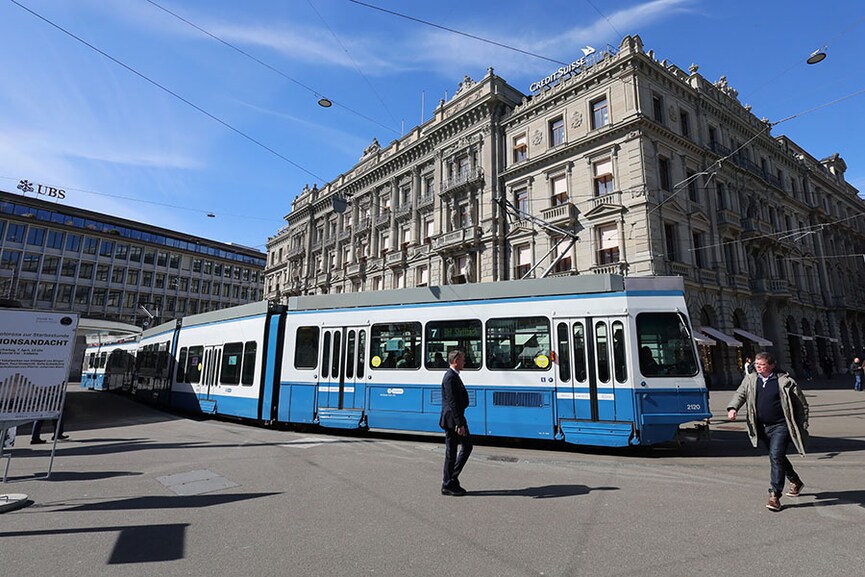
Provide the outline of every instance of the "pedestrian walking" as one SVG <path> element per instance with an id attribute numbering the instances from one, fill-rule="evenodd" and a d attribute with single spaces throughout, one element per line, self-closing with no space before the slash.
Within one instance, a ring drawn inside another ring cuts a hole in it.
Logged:
<path id="1" fill-rule="evenodd" d="M 768 447 L 771 468 L 769 498 L 766 507 L 772 511 L 780 511 L 785 478 L 791 483 L 786 496 L 795 497 L 800 495 L 804 484 L 785 454 L 791 441 L 800 454 L 804 456 L 808 438 L 808 419 L 809 407 L 804 395 L 796 381 L 787 373 L 776 370 L 776 361 L 770 353 L 757 353 L 754 364 L 757 372 L 745 376 L 741 384 L 727 405 L 729 420 L 736 421 L 738 410 L 745 404 L 747 408 L 747 428 L 752 445 L 756 448 L 760 440 Z"/>
<path id="2" fill-rule="evenodd" d="M 448 355 L 449 368 L 444 375 L 442 383 L 442 407 L 440 419 L 440 426 L 445 432 L 445 454 L 441 494 L 451 496 L 461 496 L 466 494 L 465 489 L 459 484 L 459 477 L 472 451 L 473 446 L 465 415 L 465 411 L 469 404 L 469 396 L 460 376 L 460 372 L 465 367 L 465 358 L 464 353 L 458 350 L 451 350 Z"/>
<path id="3" fill-rule="evenodd" d="M 743 368 L 744 377 L 754 372 L 754 368 L 752 359 L 750 356 L 746 356 L 744 361 Z"/>
<path id="4" fill-rule="evenodd" d="M 862 389 L 863 365 L 859 357 L 855 357 L 853 361 L 850 366 L 850 371 L 854 378 L 854 391 L 861 391 Z"/>

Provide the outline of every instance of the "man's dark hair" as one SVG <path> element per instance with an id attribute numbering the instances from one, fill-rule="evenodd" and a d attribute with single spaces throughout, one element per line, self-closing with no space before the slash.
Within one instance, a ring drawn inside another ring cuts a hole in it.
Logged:
<path id="1" fill-rule="evenodd" d="M 768 364 L 773 366 L 776 365 L 776 360 L 774 356 L 770 353 L 766 352 L 760 352 L 755 355 L 755 361 L 759 359 L 763 360 Z"/>

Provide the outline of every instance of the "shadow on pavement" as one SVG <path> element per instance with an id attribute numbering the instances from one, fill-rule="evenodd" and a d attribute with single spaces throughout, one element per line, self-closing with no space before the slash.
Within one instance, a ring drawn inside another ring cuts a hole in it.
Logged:
<path id="1" fill-rule="evenodd" d="M 593 491 L 614 491 L 620 489 L 617 487 L 590 487 L 583 485 L 545 485 L 547 486 L 532 487 L 517 489 L 486 490 L 478 491 L 468 491 L 466 496 L 508 496 L 529 497 L 539 499 L 576 496 L 588 494 Z"/>
<path id="2" fill-rule="evenodd" d="M 173 524 L 145 525 L 133 526 L 113 526 L 93 528 L 76 528 L 41 530 L 0 532 L 0 537 L 25 537 L 32 538 L 42 536 L 69 535 L 78 535 L 92 533 L 118 533 L 117 539 L 107 564 L 123 564 L 178 560 L 184 558 L 185 546 L 185 533 L 188 523 Z"/>
<path id="3" fill-rule="evenodd" d="M 264 493 L 247 493 L 177 496 L 151 496 L 137 497 L 79 505 L 59 510 L 66 511 L 107 511 L 130 510 L 167 509 L 194 508 L 202 508 L 271 496 L 281 494 L 277 492 L 268 492 Z"/>

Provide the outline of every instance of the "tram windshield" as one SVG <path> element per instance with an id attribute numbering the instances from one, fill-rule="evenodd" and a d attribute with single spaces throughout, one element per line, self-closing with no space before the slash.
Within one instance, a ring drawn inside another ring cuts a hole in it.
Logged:
<path id="1" fill-rule="evenodd" d="M 673 312 L 666 313 L 638 313 L 636 320 L 640 366 L 641 373 L 646 376 L 670 376 L 674 377 L 693 376 L 697 375 L 697 364 L 692 337 L 683 317 Z"/>

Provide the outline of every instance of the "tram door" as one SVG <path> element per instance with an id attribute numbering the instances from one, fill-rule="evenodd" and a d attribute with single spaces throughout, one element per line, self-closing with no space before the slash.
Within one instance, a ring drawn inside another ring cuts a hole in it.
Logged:
<path id="1" fill-rule="evenodd" d="M 612 421 L 616 419 L 615 383 L 626 380 L 624 319 L 596 318 L 554 319 L 557 344 L 556 391 L 558 418 L 597 421 Z"/>
<path id="2" fill-rule="evenodd" d="M 358 390 L 362 385 L 365 374 L 365 350 L 367 335 L 367 327 L 333 327 L 323 329 L 322 341 L 318 405 L 322 408 L 340 409 L 361 408 L 363 400 L 362 391 Z"/>
<path id="3" fill-rule="evenodd" d="M 220 364 L 221 364 L 222 348 L 221 346 L 208 346 L 204 348 L 204 353 L 201 378 L 202 388 L 199 398 L 205 400 L 210 400 L 216 396 L 216 388 L 218 384 Z"/>

